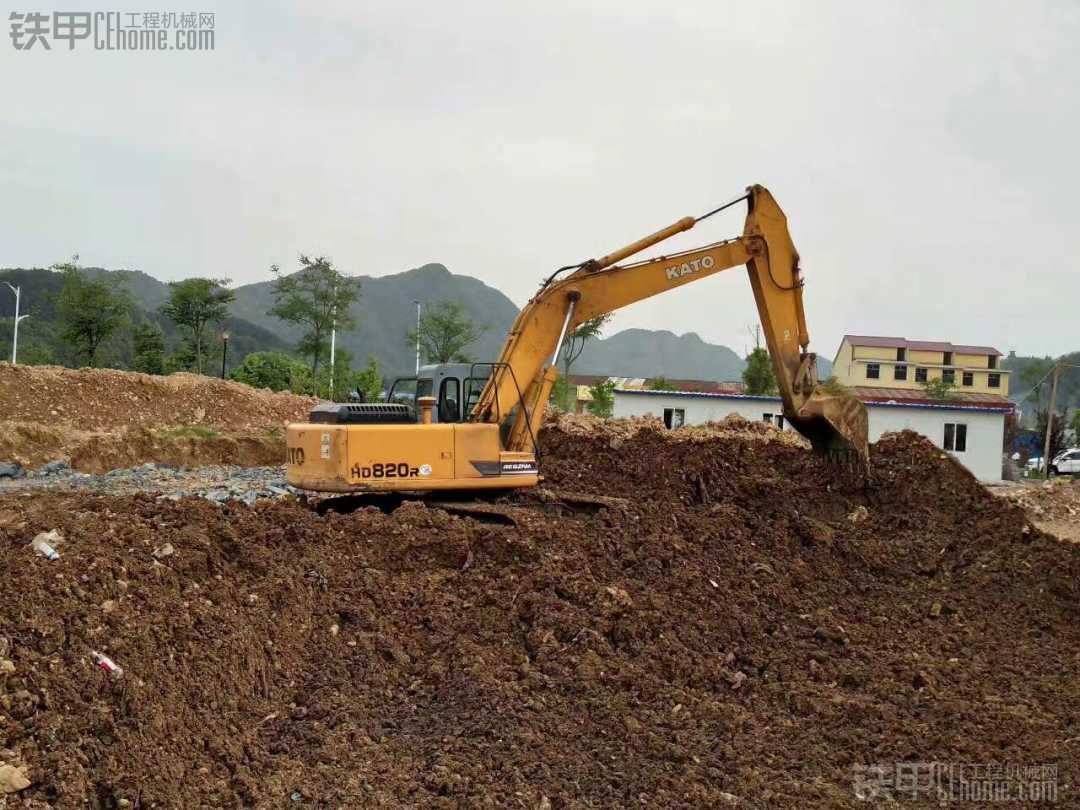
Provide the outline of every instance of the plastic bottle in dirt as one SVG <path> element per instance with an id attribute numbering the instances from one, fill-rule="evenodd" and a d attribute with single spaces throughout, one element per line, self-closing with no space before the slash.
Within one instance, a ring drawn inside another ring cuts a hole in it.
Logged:
<path id="1" fill-rule="evenodd" d="M 120 678 L 123 674 L 123 669 L 114 662 L 111 658 L 100 652 L 92 650 L 92 658 L 96 666 L 105 671 L 115 678 Z"/>
<path id="2" fill-rule="evenodd" d="M 41 556 L 49 560 L 57 560 L 60 556 L 57 550 L 46 541 L 43 537 L 39 535 L 33 539 L 30 545 L 33 550 Z"/>

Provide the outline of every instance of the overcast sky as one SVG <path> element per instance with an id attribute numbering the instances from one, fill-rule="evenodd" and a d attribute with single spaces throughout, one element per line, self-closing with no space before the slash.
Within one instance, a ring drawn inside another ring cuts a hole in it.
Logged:
<path id="1" fill-rule="evenodd" d="M 54 11 L 55 4 L 23 4 L 4 9 L 0 61 L 6 97 L 0 123 L 0 266 L 45 266 L 78 252 L 83 264 L 143 270 L 164 280 L 204 274 L 244 283 L 267 279 L 269 265 L 293 266 L 299 252 L 329 255 L 347 273 L 384 275 L 434 261 L 498 287 L 521 306 L 551 268 L 604 253 L 687 214 L 700 214 L 757 181 L 769 187 L 785 210 L 806 271 L 806 304 L 813 349 L 831 358 L 844 332 L 953 340 L 1042 355 L 1080 349 L 1080 101 L 1080 4 L 1073 2 L 638 2 L 631 0 L 436 2 L 262 2 L 215 4 L 205 1 L 194 8 L 216 12 L 214 52 L 108 53 L 86 42 L 18 52 L 8 36 L 8 11 Z M 744 271 L 735 270 L 619 312 L 614 328 L 663 328 L 744 349 L 756 314 Z M 743 211 L 732 209 L 676 239 L 671 247 L 689 247 L 741 232 Z M 133 11 L 139 6 L 110 7 L 66 0 L 58 10 Z"/>

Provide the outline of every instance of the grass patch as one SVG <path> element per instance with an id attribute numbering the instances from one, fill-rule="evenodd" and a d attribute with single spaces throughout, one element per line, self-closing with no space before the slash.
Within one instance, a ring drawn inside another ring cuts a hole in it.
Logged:
<path id="1" fill-rule="evenodd" d="M 168 438 L 187 439 L 208 439 L 217 437 L 221 434 L 212 428 L 201 426 L 183 426 L 161 431 L 160 435 Z"/>

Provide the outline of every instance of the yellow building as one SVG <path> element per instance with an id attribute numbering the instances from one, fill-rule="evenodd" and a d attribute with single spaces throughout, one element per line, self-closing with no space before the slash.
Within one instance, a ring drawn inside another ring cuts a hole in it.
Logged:
<path id="1" fill-rule="evenodd" d="M 834 360 L 833 373 L 840 382 L 847 386 L 914 389 L 920 389 L 929 381 L 943 379 L 954 386 L 956 391 L 1007 397 L 1009 388 L 1009 371 L 1000 368 L 1001 352 L 992 347 L 960 345 L 944 342 L 922 341 L 891 337 L 845 335 Z"/>

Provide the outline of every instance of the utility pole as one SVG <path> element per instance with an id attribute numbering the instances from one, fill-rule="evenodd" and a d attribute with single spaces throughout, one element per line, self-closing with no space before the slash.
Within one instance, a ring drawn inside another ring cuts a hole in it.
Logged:
<path id="1" fill-rule="evenodd" d="M 18 329 L 19 323 L 30 315 L 20 315 L 20 306 L 21 288 L 6 281 L 4 283 L 12 290 L 15 296 L 14 323 L 12 354 L 11 362 L 14 366 L 17 362 L 17 349 Z"/>
<path id="2" fill-rule="evenodd" d="M 1056 403 L 1056 397 L 1061 365 L 1055 362 L 1053 373 L 1053 378 L 1047 416 L 1046 435 L 1044 445 L 1044 473 L 1049 479 L 1049 473 L 1051 441 L 1053 430 L 1054 411 Z"/>
<path id="3" fill-rule="evenodd" d="M 225 379 L 227 353 L 230 336 L 227 331 L 223 331 L 221 336 L 223 344 L 223 350 L 221 370 L 221 379 Z"/>
<path id="4" fill-rule="evenodd" d="M 416 307 L 416 336 L 415 357 L 416 359 L 415 372 L 418 377 L 420 365 L 420 340 L 421 318 L 421 302 L 418 300 L 414 300 Z"/>
<path id="5" fill-rule="evenodd" d="M 330 354 L 329 388 L 328 393 L 330 401 L 334 402 L 334 375 L 336 344 L 336 309 L 337 287 L 336 282 L 333 289 L 335 302 L 332 312 L 332 324 Z M 317 396 L 317 381 L 313 380 L 313 386 L 316 390 Z"/>

